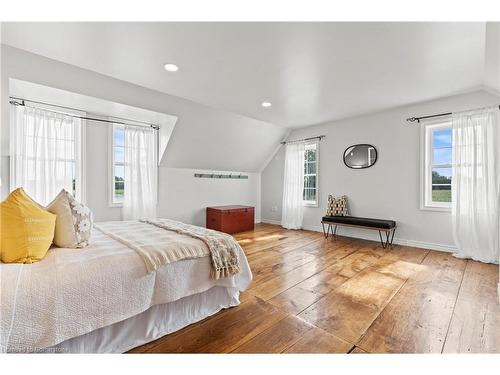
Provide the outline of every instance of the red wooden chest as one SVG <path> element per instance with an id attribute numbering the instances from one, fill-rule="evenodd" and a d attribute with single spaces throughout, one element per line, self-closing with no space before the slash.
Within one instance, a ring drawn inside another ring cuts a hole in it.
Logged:
<path id="1" fill-rule="evenodd" d="M 241 232 L 254 229 L 254 207 L 249 206 L 233 205 L 234 206 L 229 206 L 207 207 L 206 212 L 206 224 L 207 228 L 212 229 L 230 234 Z"/>

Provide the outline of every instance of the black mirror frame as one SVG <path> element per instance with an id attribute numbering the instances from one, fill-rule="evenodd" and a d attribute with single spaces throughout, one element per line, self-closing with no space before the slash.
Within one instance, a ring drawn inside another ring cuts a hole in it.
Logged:
<path id="1" fill-rule="evenodd" d="M 343 161 L 346 167 L 356 170 L 362 169 L 366 169 L 374 166 L 376 163 L 378 159 L 378 151 L 376 147 L 371 144 L 361 143 L 363 144 L 357 144 L 351 145 L 346 148 L 343 153 Z M 357 168 L 350 166 L 346 163 L 345 157 L 347 150 L 353 147 L 357 147 L 355 146 L 367 146 L 372 147 L 375 151 L 375 161 L 371 165 L 364 167 Z"/>

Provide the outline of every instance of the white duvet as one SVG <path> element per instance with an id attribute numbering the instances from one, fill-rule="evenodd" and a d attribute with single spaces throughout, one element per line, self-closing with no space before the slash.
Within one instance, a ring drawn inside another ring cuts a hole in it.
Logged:
<path id="1" fill-rule="evenodd" d="M 34 352 L 137 315 L 152 306 L 175 301 L 181 298 L 206 291 L 214 286 L 236 287 L 241 291 L 246 289 L 252 277 L 246 257 L 241 250 L 238 255 L 242 272 L 232 277 L 215 280 L 209 279 L 210 261 L 208 256 L 203 258 L 184 260 L 169 264 L 152 273 L 147 273 L 144 263 L 135 251 L 99 231 L 94 229 L 91 244 L 83 249 L 52 248 L 43 261 L 29 265 L 0 263 L 0 351 L 5 352 Z M 175 232 L 174 236 L 184 236 Z"/>

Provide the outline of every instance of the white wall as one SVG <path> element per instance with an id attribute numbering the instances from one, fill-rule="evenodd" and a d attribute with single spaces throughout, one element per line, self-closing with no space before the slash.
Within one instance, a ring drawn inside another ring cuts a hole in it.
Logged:
<path id="1" fill-rule="evenodd" d="M 256 222 L 260 222 L 260 173 L 243 173 L 250 177 L 246 179 L 223 179 L 195 178 L 193 173 L 230 173 L 226 171 L 206 171 L 199 169 L 161 168 L 159 173 L 160 189 L 160 200 L 158 208 L 159 216 L 194 224 L 204 226 L 206 221 L 205 210 L 206 206 L 233 205 L 238 204 L 254 206 Z M 179 201 L 179 196 L 187 197 Z"/>
<path id="2" fill-rule="evenodd" d="M 500 92 L 500 22 L 488 22 L 486 25 L 485 67 L 484 84 L 497 92 Z"/>
<path id="3" fill-rule="evenodd" d="M 249 176 L 249 179 L 217 179 L 195 178 L 193 173 L 231 173 L 236 174 L 240 172 L 230 171 L 171 168 L 159 167 L 159 193 L 158 216 L 168 218 L 198 225 L 205 226 L 205 207 L 211 206 L 243 204 L 255 207 L 255 214 L 256 222 L 260 222 L 260 173 L 241 173 Z M 87 204 L 93 212 L 95 221 L 121 220 L 121 208 L 109 206 L 108 195 L 109 191 L 108 158 L 109 131 L 107 126 L 95 121 L 87 121 L 86 131 L 87 145 L 86 182 Z M 99 116 L 90 113 L 90 118 Z"/>
<path id="4" fill-rule="evenodd" d="M 305 208 L 304 225 L 306 229 L 321 230 L 320 220 L 326 211 L 327 194 L 348 195 L 351 215 L 389 219 L 393 218 L 399 223 L 396 237 L 402 243 L 446 250 L 454 247 L 451 231 L 450 213 L 419 210 L 420 166 L 420 138 L 419 125 L 407 123 L 406 117 L 469 109 L 499 103 L 499 98 L 482 91 L 437 100 L 377 113 L 333 122 L 300 129 L 291 133 L 288 139 L 297 139 L 325 134 L 327 136 L 320 143 L 319 208 Z M 281 208 L 284 158 L 284 149 L 282 147 L 262 173 L 262 220 L 274 222 L 281 220 Z M 378 162 L 369 169 L 357 170 L 349 169 L 343 164 L 342 155 L 347 146 L 359 143 L 371 143 L 378 149 Z M 379 234 L 375 232 L 342 228 L 340 234 L 376 239 Z M 272 211 L 273 206 L 278 208 L 276 212 Z"/>
<path id="5" fill-rule="evenodd" d="M 101 122 L 87 120 L 86 131 L 86 203 L 93 213 L 95 221 L 117 220 L 121 220 L 121 208 L 109 206 L 109 187 L 110 189 L 108 152 L 109 142 L 109 128 Z M 89 117 L 97 118 L 99 116 L 89 113 Z"/>

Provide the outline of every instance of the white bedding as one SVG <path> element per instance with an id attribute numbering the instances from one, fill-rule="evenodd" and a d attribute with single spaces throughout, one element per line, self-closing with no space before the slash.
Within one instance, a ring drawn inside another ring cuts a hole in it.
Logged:
<path id="1" fill-rule="evenodd" d="M 205 291 L 217 285 L 245 290 L 251 281 L 252 275 L 245 256 L 241 250 L 238 255 L 242 272 L 232 277 L 216 280 L 209 279 L 210 263 L 209 257 L 179 261 L 168 265 L 153 273 L 147 273 L 144 263 L 135 251 L 94 229 L 91 245 L 83 249 L 69 249 L 57 248 L 51 249 L 43 261 L 29 265 L 17 264 L 0 264 L 0 349 L 4 352 L 34 352 L 126 319 L 143 312 L 152 306 L 172 302 L 184 297 Z"/>
<path id="2" fill-rule="evenodd" d="M 176 331 L 196 322 L 200 321 L 216 313 L 222 309 L 239 305 L 239 289 L 216 286 L 207 291 L 189 296 L 169 303 L 152 306 L 144 312 L 122 321 L 65 341 L 43 351 L 50 353 L 122 353 Z"/>

